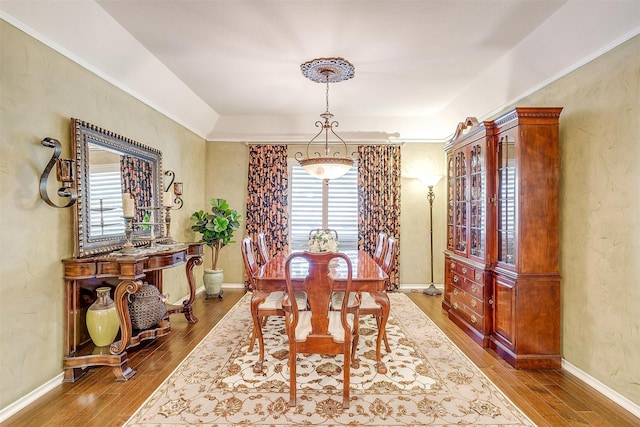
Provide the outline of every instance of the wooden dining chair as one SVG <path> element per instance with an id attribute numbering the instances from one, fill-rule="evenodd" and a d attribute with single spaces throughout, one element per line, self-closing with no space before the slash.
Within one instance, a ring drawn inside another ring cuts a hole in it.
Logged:
<path id="1" fill-rule="evenodd" d="M 373 296 L 367 292 L 363 292 L 361 296 L 361 301 L 359 311 L 360 316 L 370 315 L 374 315 L 379 331 L 381 325 L 383 313 L 382 306 L 376 302 Z M 386 238 L 385 251 L 380 264 L 381 269 L 390 276 L 397 257 L 397 239 L 390 237 Z M 342 292 L 336 292 L 332 297 L 331 308 L 335 310 L 341 306 L 344 295 Z M 382 337 L 387 353 L 391 353 L 391 348 L 388 341 L 386 330 L 382 330 Z"/>
<path id="2" fill-rule="evenodd" d="M 376 242 L 376 246 L 372 258 L 379 266 L 385 254 L 387 243 L 388 238 L 387 234 L 383 232 L 379 232 L 377 238 Z"/>
<path id="3" fill-rule="evenodd" d="M 242 239 L 241 246 L 245 270 L 249 283 L 249 288 L 253 292 L 251 304 L 251 309 L 254 325 L 248 349 L 249 352 L 253 351 L 253 347 L 256 339 L 258 340 L 260 354 L 259 358 L 260 362 L 264 360 L 264 347 L 262 333 L 262 327 L 268 316 L 275 315 L 281 316 L 285 314 L 282 309 L 282 299 L 284 293 L 279 291 L 266 294 L 258 292 L 256 286 L 254 278 L 259 269 L 252 246 L 252 240 L 249 236 Z M 259 365 L 260 371 L 262 370 L 261 364 Z M 259 368 L 254 366 L 254 370 Z"/>
<path id="4" fill-rule="evenodd" d="M 242 254 L 246 272 L 250 285 L 250 289 L 253 293 L 251 301 L 251 311 L 254 324 L 248 350 L 248 352 L 252 352 L 256 340 L 258 341 L 259 353 L 259 358 L 253 369 L 254 373 L 261 373 L 264 361 L 264 343 L 262 329 L 269 316 L 284 316 L 284 312 L 282 308 L 283 291 L 276 291 L 267 293 L 258 291 L 255 281 L 255 276 L 259 269 L 253 249 L 252 240 L 250 237 L 244 237 L 241 243 Z M 301 307 L 306 308 L 307 302 L 307 298 L 305 292 L 295 292 L 297 302 Z"/>
<path id="5" fill-rule="evenodd" d="M 340 311 L 329 310 L 330 300 L 336 284 L 331 276 L 329 263 L 333 260 L 340 259 L 346 263 L 347 274 L 345 291 L 347 295 L 355 294 L 352 290 L 352 263 L 345 254 L 336 252 L 303 252 L 290 255 L 285 263 L 285 274 L 287 287 L 283 304 L 285 312 L 285 325 L 288 337 L 289 346 L 290 394 L 289 406 L 296 406 L 296 364 L 298 354 L 342 354 L 344 359 L 343 376 L 343 408 L 349 408 L 350 368 L 353 363 L 356 367 L 355 354 L 359 335 L 358 322 L 358 308 L 360 300 L 359 295 L 352 298 L 353 304 L 348 304 L 349 298 L 344 298 Z M 290 297 L 297 289 L 302 289 L 307 293 L 309 309 L 302 312 L 295 299 Z M 306 261 L 308 265 L 305 278 L 296 278 L 296 285 L 292 277 L 292 269 L 299 266 L 298 261 Z"/>
<path id="6" fill-rule="evenodd" d="M 257 236 L 258 248 L 258 252 L 262 260 L 262 264 L 264 264 L 268 262 L 270 258 L 268 247 L 267 248 L 265 235 L 263 232 L 259 232 Z"/>

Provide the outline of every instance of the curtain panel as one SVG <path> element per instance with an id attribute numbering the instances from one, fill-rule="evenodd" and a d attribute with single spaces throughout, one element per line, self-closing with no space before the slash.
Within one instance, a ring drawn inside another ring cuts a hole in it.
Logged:
<path id="1" fill-rule="evenodd" d="M 249 145 L 248 184 L 246 214 L 246 235 L 252 238 L 255 248 L 257 244 L 257 236 L 260 231 L 265 233 L 267 247 L 270 254 L 288 250 L 288 175 L 287 156 L 288 150 L 286 145 Z M 245 286 L 249 285 L 245 279 Z"/>
<path id="2" fill-rule="evenodd" d="M 358 182 L 359 192 L 359 208 L 358 223 L 359 233 L 358 248 L 369 253 L 374 253 L 378 232 L 384 232 L 398 240 L 398 253 L 395 266 L 390 273 L 390 279 L 387 290 L 397 289 L 399 285 L 399 258 L 400 217 L 401 155 L 401 146 L 358 146 L 359 164 Z"/>

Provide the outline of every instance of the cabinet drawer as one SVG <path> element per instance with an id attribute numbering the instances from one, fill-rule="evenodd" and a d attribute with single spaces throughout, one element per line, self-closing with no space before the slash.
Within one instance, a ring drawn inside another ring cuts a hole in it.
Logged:
<path id="1" fill-rule="evenodd" d="M 477 282 L 484 282 L 484 271 L 453 260 L 448 260 L 448 265 L 451 272 L 467 278 L 472 281 Z"/>
<path id="2" fill-rule="evenodd" d="M 484 287 L 482 283 L 478 283 L 471 280 L 463 276 L 456 273 L 451 274 L 451 283 L 453 287 L 457 287 L 463 290 L 468 293 L 473 295 L 481 301 L 484 301 Z"/>
<path id="3" fill-rule="evenodd" d="M 147 266 L 146 264 L 145 269 L 154 269 L 165 268 L 175 266 L 184 263 L 186 260 L 186 251 L 181 251 L 176 253 L 175 253 L 156 256 L 149 260 Z"/>
<path id="4" fill-rule="evenodd" d="M 469 307 L 465 304 L 465 300 L 463 295 L 451 295 L 451 308 L 456 314 L 467 322 L 471 325 L 476 329 L 480 331 L 484 331 L 484 316 L 476 312 Z"/>
<path id="5" fill-rule="evenodd" d="M 456 298 L 456 300 L 462 303 L 472 311 L 481 316 L 484 316 L 485 304 L 480 300 L 476 298 L 470 294 L 458 288 L 454 287 L 452 293 Z"/>

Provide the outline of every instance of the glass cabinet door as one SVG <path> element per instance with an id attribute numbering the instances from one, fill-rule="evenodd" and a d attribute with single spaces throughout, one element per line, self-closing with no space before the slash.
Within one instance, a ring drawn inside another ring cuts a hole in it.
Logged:
<path id="1" fill-rule="evenodd" d="M 469 255 L 484 259 L 485 255 L 485 238 L 486 222 L 485 199 L 486 192 L 485 179 L 484 152 L 481 143 L 471 147 L 470 154 L 470 246 Z"/>
<path id="2" fill-rule="evenodd" d="M 450 154 L 447 158 L 447 247 L 450 251 L 454 249 L 454 158 Z"/>
<path id="3" fill-rule="evenodd" d="M 516 228 L 516 190 L 517 174 L 515 150 L 516 144 L 515 138 L 511 135 L 503 135 L 498 139 L 497 160 L 497 261 L 515 266 Z"/>
<path id="4" fill-rule="evenodd" d="M 467 216 L 468 212 L 467 183 L 467 159 L 465 151 L 461 150 L 455 154 L 454 167 L 454 203 L 455 219 L 454 248 L 456 252 L 466 254 L 467 248 Z"/>

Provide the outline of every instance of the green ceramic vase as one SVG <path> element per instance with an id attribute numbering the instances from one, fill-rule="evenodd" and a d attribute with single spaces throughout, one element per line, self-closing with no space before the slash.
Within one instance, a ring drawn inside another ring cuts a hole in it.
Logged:
<path id="1" fill-rule="evenodd" d="M 119 322 L 115 306 L 113 301 L 110 297 L 110 287 L 101 287 L 96 289 L 97 295 L 97 300 L 87 309 L 86 319 L 87 329 L 92 340 L 97 347 L 103 347 L 112 343 L 116 337 L 119 330 Z"/>

